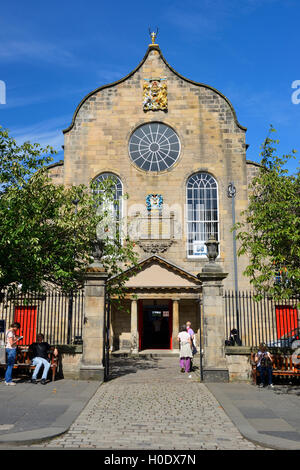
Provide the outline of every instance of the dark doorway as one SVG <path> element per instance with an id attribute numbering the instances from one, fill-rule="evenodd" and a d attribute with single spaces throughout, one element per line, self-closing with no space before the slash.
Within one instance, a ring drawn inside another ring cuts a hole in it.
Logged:
<path id="1" fill-rule="evenodd" d="M 151 306 L 143 306 L 142 310 L 141 349 L 171 349 L 172 324 L 171 309 L 166 305 L 155 305 Z"/>

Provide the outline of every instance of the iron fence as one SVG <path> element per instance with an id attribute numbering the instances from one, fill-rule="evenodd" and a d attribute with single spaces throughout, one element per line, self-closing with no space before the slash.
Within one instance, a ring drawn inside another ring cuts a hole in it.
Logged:
<path id="1" fill-rule="evenodd" d="M 242 346 L 256 347 L 263 342 L 267 344 L 267 346 L 277 348 L 291 348 L 294 340 L 300 340 L 300 317 L 299 313 L 300 295 L 289 299 L 275 300 L 271 297 L 265 296 L 257 302 L 254 297 L 255 293 L 248 291 L 227 291 L 224 293 L 225 311 L 225 326 L 226 338 L 230 338 L 232 330 L 236 329 Z"/>
<path id="2" fill-rule="evenodd" d="M 17 343 L 21 345 L 28 345 L 35 341 L 37 333 L 43 333 L 47 342 L 53 345 L 57 345 L 78 344 L 82 343 L 82 333 L 84 317 L 84 291 L 81 290 L 67 294 L 59 290 L 53 289 L 49 289 L 44 293 L 10 293 L 7 291 L 0 293 L 0 340 L 4 341 L 5 337 L 5 332 L 13 322 L 18 322 L 22 325 L 20 329 L 23 340 Z"/>

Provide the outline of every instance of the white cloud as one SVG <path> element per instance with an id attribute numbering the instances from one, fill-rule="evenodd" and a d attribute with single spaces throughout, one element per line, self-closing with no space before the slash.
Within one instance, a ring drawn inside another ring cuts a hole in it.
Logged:
<path id="1" fill-rule="evenodd" d="M 19 88 L 9 89 L 8 87 L 7 94 L 7 98 L 6 103 L 5 110 L 15 108 L 33 105 L 36 104 L 49 102 L 53 100 L 62 99 L 73 95 L 78 97 L 78 102 L 90 91 L 86 88 L 72 88 L 68 87 L 63 89 L 51 91 L 46 89 L 44 93 L 29 95 L 27 91 L 23 89 Z M 23 92 L 22 96 L 19 95 Z"/>
<path id="2" fill-rule="evenodd" d="M 12 39 L 8 40 L 2 40 L 0 43 L 0 58 L 1 62 L 16 62 L 25 61 L 23 62 L 34 61 L 52 63 L 67 66 L 74 66 L 78 64 L 78 60 L 74 54 L 61 45 L 57 45 L 46 42 L 22 39 L 17 40 Z"/>
<path id="3" fill-rule="evenodd" d="M 22 144 L 26 141 L 30 141 L 32 143 L 39 143 L 43 147 L 48 145 L 52 146 L 56 150 L 60 151 L 64 141 L 62 130 L 67 127 L 70 121 L 70 116 L 61 116 L 59 117 L 43 121 L 32 125 L 19 128 L 11 128 L 10 133 L 16 140 L 18 144 Z"/>

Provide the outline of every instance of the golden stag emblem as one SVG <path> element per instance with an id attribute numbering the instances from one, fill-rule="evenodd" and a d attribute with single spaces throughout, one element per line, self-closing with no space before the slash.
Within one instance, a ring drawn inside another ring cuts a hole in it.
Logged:
<path id="1" fill-rule="evenodd" d="M 155 32 L 151 32 L 150 27 L 149 29 L 149 34 L 151 38 L 152 42 L 152 44 L 155 44 L 155 41 L 158 34 L 158 28 L 156 28 L 156 34 Z"/>

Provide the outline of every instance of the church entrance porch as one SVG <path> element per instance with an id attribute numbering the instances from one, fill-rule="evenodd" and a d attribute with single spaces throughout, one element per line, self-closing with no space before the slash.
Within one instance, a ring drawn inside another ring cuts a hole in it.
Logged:
<path id="1" fill-rule="evenodd" d="M 201 298 L 201 283 L 197 277 L 164 259 L 156 255 L 141 261 L 138 269 L 131 269 L 126 272 L 128 279 L 125 284 L 126 293 L 121 303 L 117 304 L 112 308 L 110 333 L 112 352 L 139 354 L 144 351 L 155 350 L 165 353 L 178 351 L 179 344 L 177 338 L 180 326 L 187 321 L 191 321 L 196 333 L 199 328 L 199 302 Z"/>
<path id="2" fill-rule="evenodd" d="M 199 342 L 199 293 L 189 294 L 182 295 L 182 299 L 170 293 L 164 299 L 163 294 L 152 294 L 152 297 L 140 294 L 141 299 L 124 299 L 122 306 L 116 305 L 112 307 L 110 338 L 111 352 L 115 355 L 150 355 L 172 355 L 178 353 L 179 345 L 177 338 L 181 325 L 190 320 L 196 335 L 197 342 Z"/>

